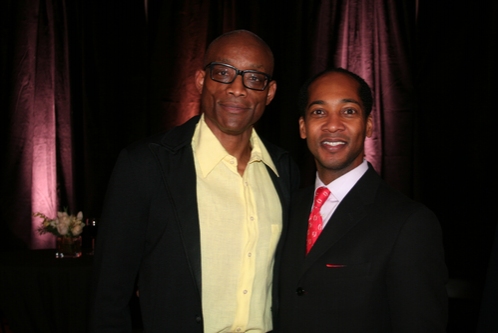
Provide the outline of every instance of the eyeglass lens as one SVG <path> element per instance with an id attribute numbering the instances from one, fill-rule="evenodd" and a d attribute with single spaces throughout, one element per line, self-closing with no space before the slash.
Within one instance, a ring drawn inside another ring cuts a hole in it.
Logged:
<path id="1" fill-rule="evenodd" d="M 237 75 L 236 69 L 227 66 L 222 64 L 211 64 L 211 78 L 215 81 L 228 84 L 233 82 Z M 262 73 L 247 71 L 243 71 L 243 82 L 244 86 L 251 89 L 262 90 L 266 87 L 268 79 L 266 75 Z"/>

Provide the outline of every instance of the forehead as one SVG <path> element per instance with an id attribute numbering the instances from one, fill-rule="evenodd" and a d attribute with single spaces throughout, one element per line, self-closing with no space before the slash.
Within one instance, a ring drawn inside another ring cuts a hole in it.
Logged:
<path id="1" fill-rule="evenodd" d="M 323 75 L 316 79 L 308 88 L 308 98 L 309 102 L 319 99 L 321 100 L 334 98 L 339 99 L 354 99 L 361 103 L 359 92 L 360 85 L 355 79 L 344 73 L 335 72 L 331 72 Z"/>
<path id="2" fill-rule="evenodd" d="M 270 73 L 272 73 L 273 67 L 273 63 L 272 56 L 269 49 L 260 41 L 250 35 L 240 34 L 238 35 L 229 36 L 216 41 L 213 45 L 211 45 L 206 56 L 206 63 L 215 62 L 221 62 L 229 64 L 243 70 L 246 69 L 252 69 Z"/>

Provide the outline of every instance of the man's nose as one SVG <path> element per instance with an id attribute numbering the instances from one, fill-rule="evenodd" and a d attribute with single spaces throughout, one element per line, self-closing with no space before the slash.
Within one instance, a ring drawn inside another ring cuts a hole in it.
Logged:
<path id="1" fill-rule="evenodd" d="M 232 83 L 229 84 L 228 92 L 233 95 L 236 96 L 245 96 L 247 91 L 246 89 L 247 89 L 244 85 L 243 80 L 243 76 L 240 74 L 238 74 Z"/>
<path id="2" fill-rule="evenodd" d="M 334 112 L 330 113 L 324 125 L 324 129 L 330 132 L 334 132 L 342 130 L 345 128 L 341 116 Z"/>

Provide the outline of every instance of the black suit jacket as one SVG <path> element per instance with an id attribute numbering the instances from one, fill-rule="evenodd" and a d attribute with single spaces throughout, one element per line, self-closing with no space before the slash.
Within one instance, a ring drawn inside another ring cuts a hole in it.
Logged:
<path id="1" fill-rule="evenodd" d="M 145 332 L 203 332 L 203 319 L 201 301 L 201 267 L 200 236 L 196 195 L 196 176 L 191 141 L 194 130 L 199 117 L 194 117 L 185 124 L 160 135 L 132 145 L 121 152 L 110 180 L 97 242 L 94 266 L 94 299 L 91 317 L 91 332 L 132 332 L 128 304 L 137 279 L 142 316 Z M 282 204 L 283 224 L 286 220 L 291 190 L 298 186 L 298 172 L 288 153 L 270 144 L 265 143 L 279 173 L 279 178 L 269 169 L 270 174 Z"/>
<path id="2" fill-rule="evenodd" d="M 308 218 L 312 204 L 314 188 L 310 187 L 299 191 L 292 201 L 289 230 L 283 252 L 281 271 L 280 302 L 280 314 L 281 332 L 305 333 L 310 332 L 446 332 L 447 300 L 445 285 L 447 277 L 439 222 L 431 211 L 387 186 L 371 166 L 341 202 L 309 253 L 305 257 L 305 248 Z"/>

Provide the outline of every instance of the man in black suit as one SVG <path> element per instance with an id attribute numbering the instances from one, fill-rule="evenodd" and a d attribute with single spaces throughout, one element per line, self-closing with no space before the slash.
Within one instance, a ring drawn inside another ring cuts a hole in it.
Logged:
<path id="1" fill-rule="evenodd" d="M 365 81 L 353 73 L 340 68 L 319 73 L 305 84 L 301 93 L 299 129 L 315 159 L 317 171 L 315 186 L 303 189 L 293 196 L 289 228 L 284 248 L 280 276 L 280 316 L 281 332 L 303 333 L 308 332 L 446 332 L 447 300 L 445 285 L 447 276 L 439 223 L 434 214 L 423 205 L 415 202 L 386 185 L 364 158 L 364 139 L 372 134 L 372 94 Z"/>
<path id="2" fill-rule="evenodd" d="M 274 258 L 280 254 L 280 235 L 287 217 L 291 190 L 298 186 L 298 172 L 288 153 L 260 139 L 252 127 L 273 99 L 277 86 L 271 77 L 274 65 L 272 51 L 259 37 L 247 31 L 234 31 L 223 35 L 211 43 L 206 52 L 203 69 L 196 71 L 195 83 L 201 95 L 201 116 L 167 132 L 129 146 L 121 152 L 110 181 L 96 247 L 94 283 L 95 291 L 91 320 L 91 332 L 132 332 L 128 304 L 137 282 L 144 332 L 270 332 L 273 328 L 273 305 L 277 291 L 273 288 Z"/>

